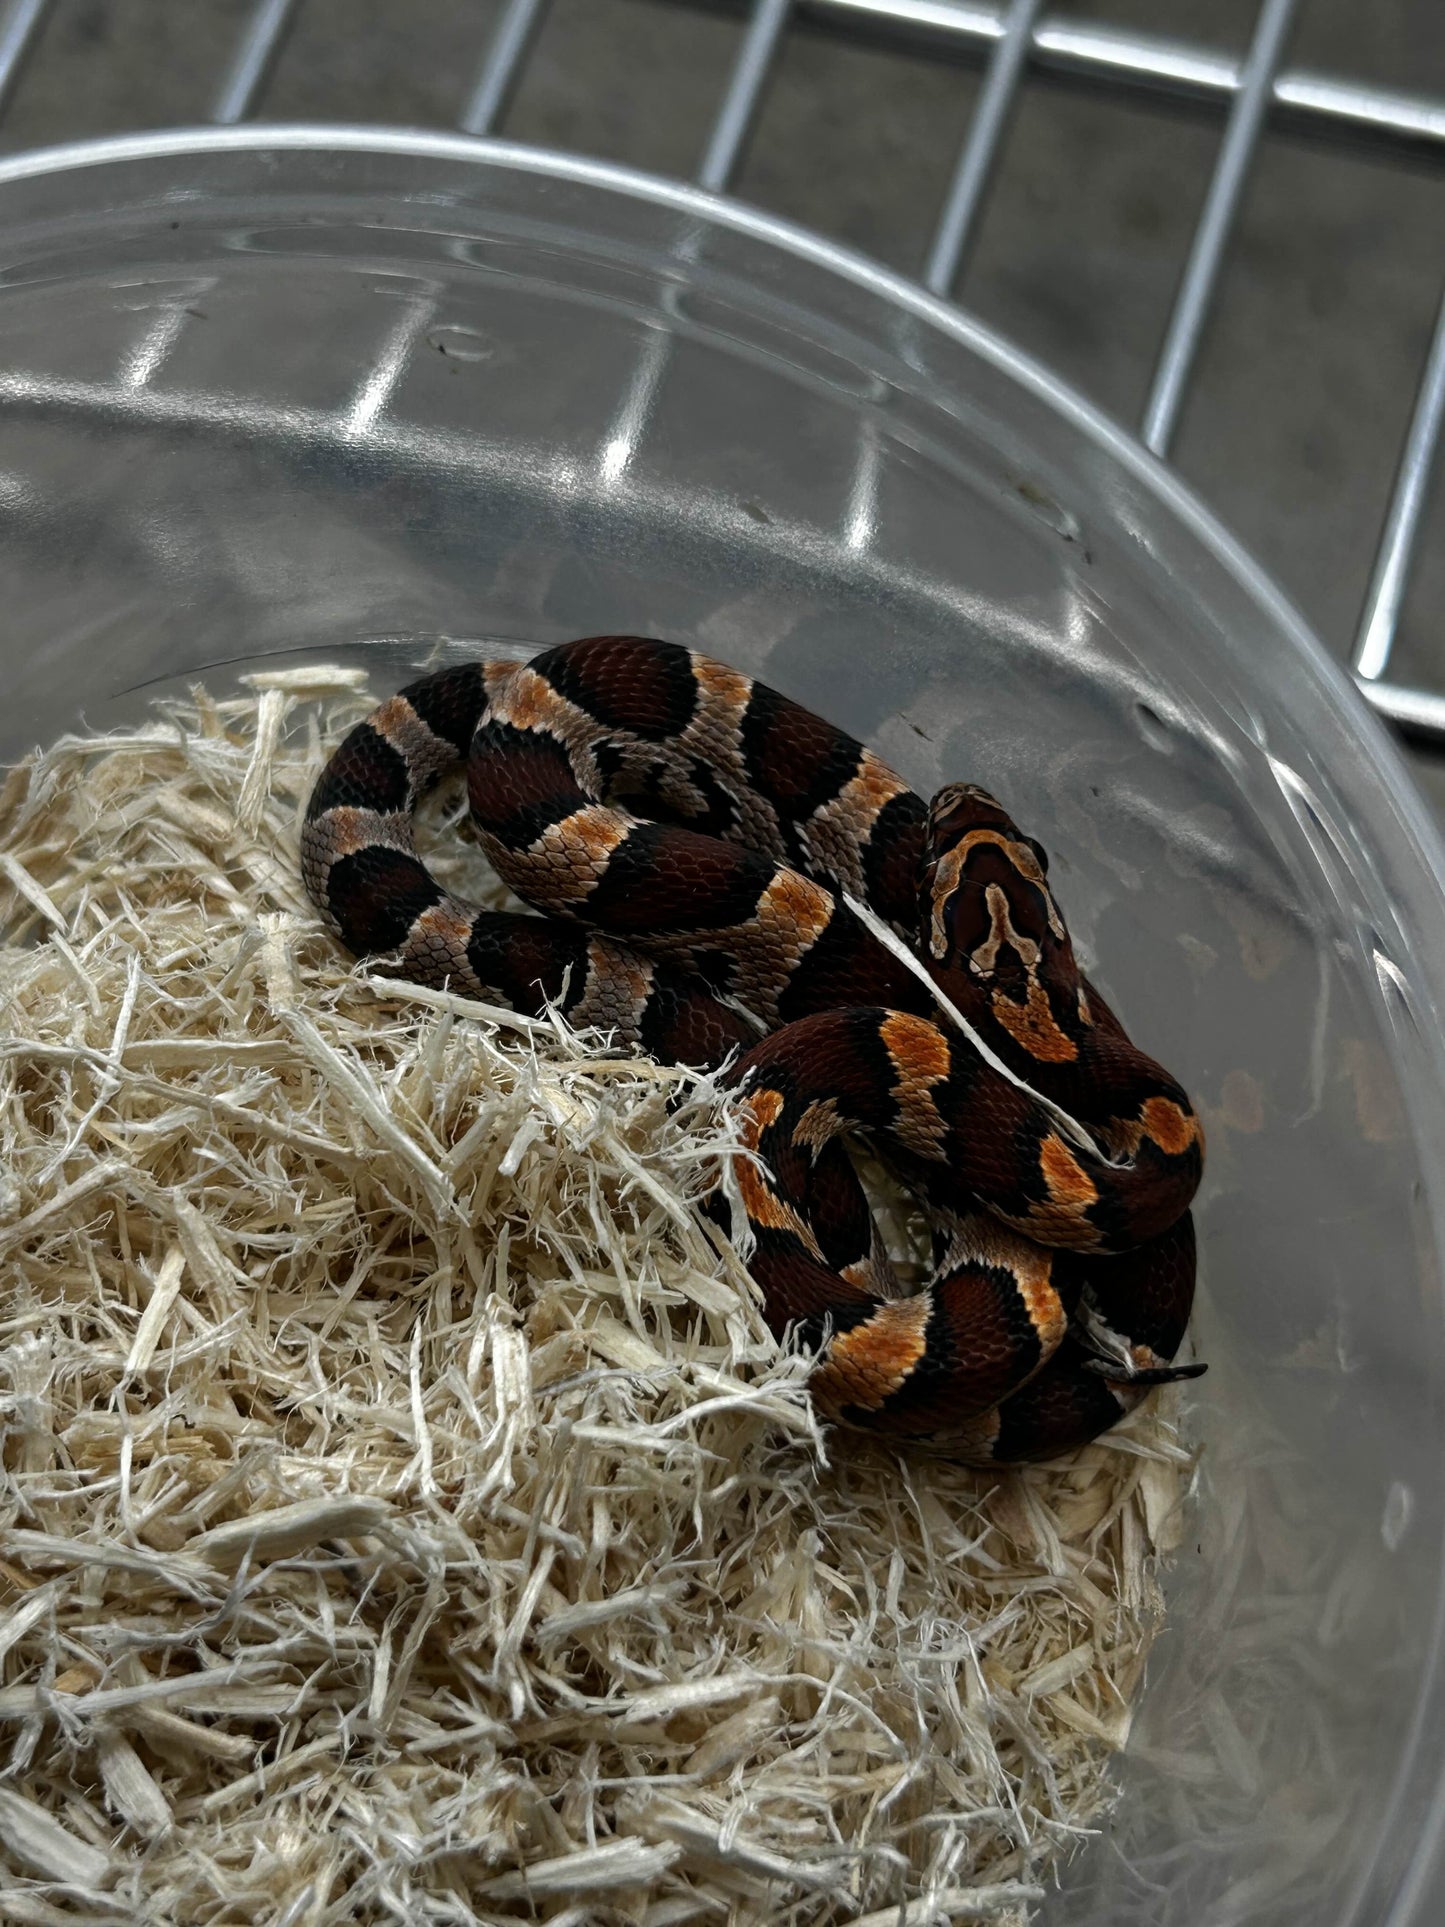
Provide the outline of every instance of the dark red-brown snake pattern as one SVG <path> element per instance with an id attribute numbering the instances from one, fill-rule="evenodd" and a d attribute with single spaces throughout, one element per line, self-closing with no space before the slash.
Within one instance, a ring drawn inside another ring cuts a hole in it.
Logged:
<path id="1" fill-rule="evenodd" d="M 775 1332 L 797 1327 L 819 1348 L 810 1389 L 828 1416 L 981 1463 L 1047 1457 L 1098 1435 L 1157 1383 L 1204 1369 L 1171 1365 L 1191 1313 L 1196 1255 L 1189 1204 L 1202 1174 L 1203 1132 L 1183 1089 L 1135 1046 L 1077 966 L 1040 849 L 981 788 L 952 783 L 927 804 L 867 748 L 777 692 L 706 656 L 656 640 L 605 635 L 555 647 L 527 663 L 495 661 L 443 669 L 392 697 L 349 733 L 319 777 L 303 827 L 301 864 L 308 893 L 353 954 L 393 953 L 399 975 L 610 1029 L 619 1042 L 666 1060 L 717 1067 L 744 1093 L 743 1142 L 733 1173 L 751 1234 L 748 1260 Z M 420 793 L 463 758 L 477 834 L 499 874 L 541 917 L 484 912 L 446 893 L 415 855 L 412 814 Z M 922 1290 L 901 1296 L 843 1139 L 868 1139 L 924 1204 L 935 1228 L 935 1271 Z M 922 961 L 915 973 L 853 911 L 864 902 Z M 940 1005 L 935 985 L 978 1036 L 983 1051 Z"/>

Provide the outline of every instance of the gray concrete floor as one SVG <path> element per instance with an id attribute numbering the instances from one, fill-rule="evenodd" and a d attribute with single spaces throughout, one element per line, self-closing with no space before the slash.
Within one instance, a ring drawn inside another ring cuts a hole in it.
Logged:
<path id="1" fill-rule="evenodd" d="M 1445 271 L 1445 164 L 1266 132 L 1174 452 L 1178 466 L 1276 576 L 1334 651 L 1349 650 Z M 1136 424 L 1221 134 L 1219 115 L 1036 76 L 1026 81 L 959 299 L 1126 422 Z M 916 273 L 978 90 L 978 63 L 889 47 L 824 26 L 800 4 L 735 186 L 738 194 L 838 237 L 903 271 Z M 744 27 L 745 7 L 701 0 L 553 0 L 501 132 L 681 175 L 695 169 Z M 254 0 L 56 0 L 0 133 L 11 148 L 124 128 L 202 120 Z M 263 116 L 447 124 L 455 121 L 501 10 L 501 0 L 302 0 L 261 102 Z M 1445 5 L 1433 0 L 1302 0 L 1290 63 L 1445 98 Z M 1247 45 L 1258 0 L 1063 0 L 1054 11 L 1238 52 Z M 1445 643 L 1436 614 L 1445 596 L 1445 486 L 1429 508 L 1394 665 L 1401 678 L 1445 689 Z M 1418 761 L 1423 784 L 1445 807 L 1445 764 Z"/>

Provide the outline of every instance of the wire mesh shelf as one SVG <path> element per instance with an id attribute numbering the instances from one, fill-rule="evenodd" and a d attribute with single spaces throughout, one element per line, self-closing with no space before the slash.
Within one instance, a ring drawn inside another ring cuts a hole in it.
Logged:
<path id="1" fill-rule="evenodd" d="M 696 19 L 723 11 L 739 25 L 731 71 L 699 146 L 695 184 L 719 193 L 733 186 L 789 39 L 809 30 L 982 70 L 972 111 L 916 273 L 931 292 L 967 302 L 970 262 L 1024 83 L 1054 76 L 1099 99 L 1166 102 L 1209 116 L 1219 129 L 1211 171 L 1159 347 L 1136 431 L 1153 453 L 1168 459 L 1188 399 L 1264 133 L 1283 131 L 1307 137 L 1317 148 L 1365 151 L 1386 168 L 1437 168 L 1445 158 L 1445 99 L 1291 65 L 1288 45 L 1304 9 L 1300 0 L 1263 0 L 1240 54 L 1076 17 L 1031 0 L 988 6 L 968 0 L 758 0 L 722 9 L 703 0 L 654 0 L 655 10 Z M 1445 408 L 1445 298 L 1442 294 L 1362 600 L 1350 659 L 1359 685 L 1377 711 L 1421 742 L 1445 746 L 1445 652 L 1441 652 L 1438 689 L 1392 677 L 1406 593 L 1418 563 Z M 478 18 L 474 71 L 453 124 L 462 133 L 480 135 L 501 131 L 543 32 L 557 9 L 555 0 L 501 0 Z M 243 11 L 210 95 L 209 118 L 219 125 L 266 117 L 272 85 L 307 0 L 256 0 Z M 0 114 L 12 109 L 25 88 L 27 71 L 64 0 L 11 0 L 0 14 Z"/>

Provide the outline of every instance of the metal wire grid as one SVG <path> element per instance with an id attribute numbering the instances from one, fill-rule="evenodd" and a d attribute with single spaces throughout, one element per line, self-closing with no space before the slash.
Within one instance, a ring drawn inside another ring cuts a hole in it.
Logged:
<path id="1" fill-rule="evenodd" d="M 748 0 L 746 30 L 694 179 L 705 190 L 725 191 L 733 179 L 790 20 L 805 15 L 897 45 L 982 53 L 984 81 L 928 247 L 921 280 L 931 292 L 948 296 L 960 282 L 1022 79 L 1030 67 L 1101 85 L 1191 101 L 1222 111 L 1226 120 L 1212 175 L 1156 363 L 1138 433 L 1155 455 L 1168 457 L 1261 133 L 1268 120 L 1303 128 L 1319 137 L 1445 155 L 1445 101 L 1287 67 L 1282 60 L 1300 0 L 1262 0 L 1249 47 L 1242 60 L 1188 43 L 1050 15 L 1041 0 L 1005 0 L 998 8 L 962 0 Z M 1445 419 L 1445 300 L 1442 294 L 1350 658 L 1359 685 L 1376 710 L 1418 739 L 1445 746 L 1445 694 L 1400 683 L 1387 675 Z M 549 0 L 506 0 L 457 123 L 460 132 L 483 136 L 498 127 L 548 10 Z M 302 0 L 255 0 L 214 96 L 209 119 L 222 126 L 251 118 Z M 0 114 L 8 106 L 53 0 L 10 0 L 0 15 Z"/>

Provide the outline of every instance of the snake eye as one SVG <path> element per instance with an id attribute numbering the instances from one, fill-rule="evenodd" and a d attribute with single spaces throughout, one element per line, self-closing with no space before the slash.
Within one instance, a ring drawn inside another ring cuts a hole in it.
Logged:
<path id="1" fill-rule="evenodd" d="M 1025 836 L 1021 839 L 1034 854 L 1044 875 L 1047 876 L 1049 869 L 1049 859 L 1046 851 L 1042 845 L 1032 837 Z"/>

